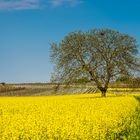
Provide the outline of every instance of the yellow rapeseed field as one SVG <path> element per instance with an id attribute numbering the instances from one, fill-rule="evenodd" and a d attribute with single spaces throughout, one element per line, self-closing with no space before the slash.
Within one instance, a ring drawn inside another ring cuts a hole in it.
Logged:
<path id="1" fill-rule="evenodd" d="M 120 88 L 116 87 L 118 88 L 108 88 L 108 91 L 111 91 L 109 90 L 114 91 L 112 90 L 117 91 L 140 91 L 140 88 Z"/>
<path id="2" fill-rule="evenodd" d="M 133 114 L 138 104 L 137 100 L 133 97 L 126 96 L 118 97 L 114 97 L 100 98 L 99 95 L 71 95 L 67 96 L 60 96 L 38 97 L 0 97 L 0 140 L 61 140 L 92 140 L 117 139 L 117 136 L 121 133 L 128 127 L 130 127 L 130 123 L 132 119 Z"/>

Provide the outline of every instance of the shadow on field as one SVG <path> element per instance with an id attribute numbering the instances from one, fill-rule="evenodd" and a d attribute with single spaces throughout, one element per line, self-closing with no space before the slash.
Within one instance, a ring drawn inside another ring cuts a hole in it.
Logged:
<path id="1" fill-rule="evenodd" d="M 118 97 L 124 97 L 126 95 L 120 95 L 122 94 L 116 95 L 111 95 L 113 96 L 110 95 L 105 97 L 97 96 L 98 97 L 94 96 L 95 94 L 92 96 L 94 97 L 78 97 L 75 99 L 98 99 L 96 98 L 101 99 L 111 98 Z"/>
<path id="2" fill-rule="evenodd" d="M 94 99 L 101 98 L 103 97 L 78 97 L 75 99 Z"/>

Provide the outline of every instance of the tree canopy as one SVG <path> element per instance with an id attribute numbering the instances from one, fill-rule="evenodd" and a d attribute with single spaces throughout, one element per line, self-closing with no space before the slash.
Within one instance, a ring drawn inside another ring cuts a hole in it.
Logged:
<path id="1" fill-rule="evenodd" d="M 59 83 L 72 83 L 84 77 L 85 77 L 90 81 L 94 81 L 98 89 L 102 92 L 102 96 L 106 96 L 106 92 L 110 81 L 123 75 L 127 75 L 136 71 L 139 71 L 140 65 L 138 55 L 138 46 L 136 40 L 132 37 L 126 34 L 121 33 L 110 29 L 95 29 L 85 32 L 81 32 L 81 31 L 69 33 L 59 44 L 55 43 L 51 43 L 51 58 L 55 66 L 55 72 L 52 77 Z"/>

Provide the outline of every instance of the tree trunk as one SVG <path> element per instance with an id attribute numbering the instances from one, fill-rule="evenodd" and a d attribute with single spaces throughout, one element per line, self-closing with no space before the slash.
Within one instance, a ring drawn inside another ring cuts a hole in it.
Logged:
<path id="1" fill-rule="evenodd" d="M 106 91 L 101 91 L 102 93 L 101 92 L 102 96 L 101 94 L 102 97 L 106 97 Z"/>
<path id="2" fill-rule="evenodd" d="M 98 87 L 101 92 L 101 96 L 104 97 L 106 97 L 106 94 L 107 88 L 102 87 Z"/>

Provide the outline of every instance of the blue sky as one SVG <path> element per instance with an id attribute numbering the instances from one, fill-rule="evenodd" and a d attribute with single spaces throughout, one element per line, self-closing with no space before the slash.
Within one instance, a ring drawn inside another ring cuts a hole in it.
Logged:
<path id="1" fill-rule="evenodd" d="M 53 65 L 50 59 L 50 43 L 55 42 L 59 42 L 66 35 L 70 32 L 80 30 L 85 31 L 94 28 L 109 28 L 125 33 L 129 34 L 137 39 L 138 44 L 140 44 L 140 4 L 139 0 L 75 0 L 0 0 L 0 82 L 40 82 L 49 82 L 50 76 L 53 71 Z"/>

